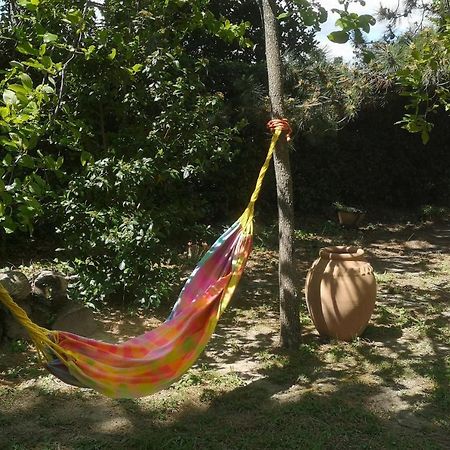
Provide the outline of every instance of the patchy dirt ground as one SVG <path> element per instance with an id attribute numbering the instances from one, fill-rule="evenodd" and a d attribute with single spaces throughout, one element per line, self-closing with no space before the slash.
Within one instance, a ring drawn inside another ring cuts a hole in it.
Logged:
<path id="1" fill-rule="evenodd" d="M 206 351 L 195 366 L 174 386 L 153 396 L 137 400 L 110 400 L 88 390 L 69 387 L 48 375 L 40 368 L 32 350 L 22 342 L 9 344 L 0 350 L 0 449 L 177 449 L 181 448 L 216 449 L 291 449 L 405 448 L 450 449 L 450 277 L 450 222 L 438 224 L 369 225 L 360 230 L 343 230 L 330 224 L 312 225 L 305 231 L 297 231 L 296 255 L 299 293 L 303 288 L 306 272 L 321 247 L 330 244 L 358 244 L 364 248 L 377 274 L 378 295 L 375 313 L 363 336 L 350 343 L 327 341 L 318 336 L 308 317 L 302 294 L 303 342 L 298 352 L 287 354 L 276 349 L 278 329 L 277 273 L 277 254 L 271 247 L 269 238 L 259 240 L 231 308 L 227 311 Z M 166 310 L 147 317 L 108 310 L 97 315 L 101 328 L 95 337 L 111 341 L 136 335 L 164 320 Z"/>

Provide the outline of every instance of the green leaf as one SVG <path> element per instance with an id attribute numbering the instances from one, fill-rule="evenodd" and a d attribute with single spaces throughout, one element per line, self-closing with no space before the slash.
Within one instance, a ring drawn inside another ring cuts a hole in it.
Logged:
<path id="1" fill-rule="evenodd" d="M 85 59 L 88 60 L 89 60 L 92 54 L 95 50 L 96 47 L 94 45 L 90 45 L 87 49 L 82 49 L 85 55 Z"/>
<path id="2" fill-rule="evenodd" d="M 21 70 L 25 69 L 24 68 L 23 64 L 21 62 L 15 61 L 10 61 L 10 63 L 9 63 L 11 67 L 17 68 Z"/>
<path id="3" fill-rule="evenodd" d="M 4 119 L 8 118 L 10 115 L 10 108 L 8 107 L 0 107 L 0 117 Z"/>
<path id="4" fill-rule="evenodd" d="M 38 137 L 37 133 L 33 132 L 31 132 L 30 136 L 29 136 L 27 148 L 29 150 L 33 149 L 37 145 Z"/>
<path id="5" fill-rule="evenodd" d="M 44 43 L 55 42 L 58 38 L 59 37 L 55 34 L 48 32 L 46 32 L 43 36 L 43 41 Z"/>
<path id="6" fill-rule="evenodd" d="M 6 234 L 12 234 L 17 229 L 17 225 L 14 221 L 10 216 L 6 216 L 3 220 L 2 226 Z"/>
<path id="7" fill-rule="evenodd" d="M 55 165 L 55 169 L 60 169 L 64 162 L 64 158 L 61 156 L 59 156 L 56 161 Z"/>
<path id="8" fill-rule="evenodd" d="M 14 91 L 16 94 L 18 98 L 20 94 L 21 95 L 23 96 L 29 94 L 29 90 L 22 85 L 16 84 L 10 84 L 9 86 L 8 84 L 8 89 Z M 20 98 L 19 99 L 20 101 Z"/>
<path id="9" fill-rule="evenodd" d="M 136 64 L 129 69 L 129 68 L 126 69 L 130 75 L 134 75 L 140 71 L 142 69 L 143 65 L 141 64 Z"/>
<path id="10" fill-rule="evenodd" d="M 25 41 L 20 43 L 16 46 L 16 50 L 19 52 L 23 54 L 29 55 L 38 56 L 39 53 L 38 50 L 34 49 L 32 46 L 28 41 Z"/>
<path id="11" fill-rule="evenodd" d="M 33 88 L 33 83 L 31 77 L 26 73 L 21 73 L 19 76 L 20 79 L 23 85 L 28 88 L 31 89 Z"/>
<path id="12" fill-rule="evenodd" d="M 362 30 L 366 33 L 369 33 L 370 31 L 370 25 L 366 23 L 360 25 Z"/>
<path id="13" fill-rule="evenodd" d="M 31 169 L 33 169 L 35 168 L 35 164 L 34 159 L 30 156 L 26 154 L 22 156 L 19 161 L 20 166 Z"/>
<path id="14" fill-rule="evenodd" d="M 15 151 L 16 150 L 18 150 L 18 145 L 13 140 L 0 136 L 0 144 L 3 146 Z M 10 153 L 7 153 L 4 158 L 3 161 L 3 165 L 9 166 L 12 160 L 12 157 Z"/>
<path id="15" fill-rule="evenodd" d="M 91 153 L 88 152 L 83 150 L 81 153 L 80 159 L 81 161 L 81 165 L 84 166 L 88 163 L 92 161 L 92 157 Z"/>
<path id="16" fill-rule="evenodd" d="M 40 88 L 44 93 L 49 95 L 54 93 L 55 92 L 53 87 L 47 84 L 43 84 L 45 85 L 41 85 Z"/>
<path id="17" fill-rule="evenodd" d="M 347 32 L 343 31 L 334 31 L 328 35 L 328 39 L 333 42 L 336 43 L 342 44 L 347 42 L 349 39 L 349 35 Z"/>
<path id="18" fill-rule="evenodd" d="M 291 15 L 287 12 L 286 12 L 279 14 L 277 17 L 278 20 L 283 20 L 289 17 Z"/>
<path id="19" fill-rule="evenodd" d="M 5 192 L 2 193 L 2 199 L 5 206 L 9 206 L 12 204 L 13 200 L 13 199 L 12 195 L 5 191 Z"/>
<path id="20" fill-rule="evenodd" d="M 424 128 L 421 133 L 421 138 L 424 145 L 425 145 L 429 142 L 430 136 L 428 130 Z"/>
<path id="21" fill-rule="evenodd" d="M 303 21 L 306 26 L 312 26 L 315 24 L 317 17 L 316 13 L 312 10 L 311 9 L 307 9 L 303 11 L 302 10 L 301 14 Z"/>
<path id="22" fill-rule="evenodd" d="M 357 44 L 362 44 L 364 43 L 364 39 L 362 33 L 360 29 L 355 29 L 354 32 L 354 42 Z"/>
<path id="23" fill-rule="evenodd" d="M 29 60 L 25 61 L 24 62 L 24 63 L 26 66 L 35 68 L 39 70 L 45 70 L 45 67 L 39 62 L 35 59 L 30 58 Z"/>
<path id="24" fill-rule="evenodd" d="M 367 23 L 372 26 L 376 24 L 376 19 L 371 15 L 365 14 L 367 15 L 360 15 L 358 19 L 360 23 Z"/>
<path id="25" fill-rule="evenodd" d="M 21 6 L 33 12 L 36 11 L 38 4 L 39 6 L 40 0 L 18 0 L 17 4 L 18 3 Z"/>
<path id="26" fill-rule="evenodd" d="M 66 14 L 65 19 L 65 20 L 69 22 L 73 25 L 77 25 L 78 24 L 83 20 L 83 16 L 81 11 L 78 9 L 72 9 Z"/>
<path id="27" fill-rule="evenodd" d="M 327 21 L 328 17 L 328 12 L 325 8 L 321 7 L 319 7 L 319 16 L 318 18 L 320 23 L 324 23 Z"/>
<path id="28" fill-rule="evenodd" d="M 110 60 L 114 60 L 116 56 L 117 50 L 116 52 L 116 48 L 113 48 L 108 56 L 109 61 Z"/>
<path id="29" fill-rule="evenodd" d="M 53 66 L 53 62 L 51 58 L 48 56 L 42 56 L 41 59 L 40 59 L 45 68 L 48 69 L 52 67 Z"/>
<path id="30" fill-rule="evenodd" d="M 19 103 L 15 92 L 11 90 L 7 89 L 3 92 L 3 100 L 6 105 L 14 105 Z"/>

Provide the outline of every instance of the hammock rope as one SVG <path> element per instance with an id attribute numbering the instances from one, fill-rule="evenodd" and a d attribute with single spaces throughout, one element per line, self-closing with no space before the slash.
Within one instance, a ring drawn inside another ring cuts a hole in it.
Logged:
<path id="1" fill-rule="evenodd" d="M 241 277 L 252 247 L 254 206 L 260 194 L 264 178 L 269 166 L 280 135 L 285 132 L 288 141 L 292 131 L 287 119 L 273 119 L 266 125 L 273 134 L 267 155 L 258 177 L 248 205 L 238 220 L 219 237 L 200 261 L 186 282 L 167 320 L 160 326 L 142 335 L 118 344 L 112 344 L 83 337 L 68 332 L 49 330 L 34 323 L 23 309 L 15 303 L 4 286 L 0 282 L 0 301 L 20 324 L 26 329 L 37 351 L 40 360 L 51 373 L 66 383 L 81 387 L 91 388 L 107 396 L 115 398 L 129 398 L 145 396 L 163 389 L 181 377 L 195 362 L 208 342 L 221 315 L 228 305 Z"/>

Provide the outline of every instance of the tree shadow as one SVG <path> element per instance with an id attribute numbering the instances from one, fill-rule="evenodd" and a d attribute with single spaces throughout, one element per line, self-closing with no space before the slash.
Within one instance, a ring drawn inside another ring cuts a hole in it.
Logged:
<path id="1" fill-rule="evenodd" d="M 444 428 L 445 424 L 433 421 L 426 404 L 418 411 L 416 399 L 411 397 L 405 400 L 406 407 L 385 417 L 377 412 L 377 402 L 383 401 L 383 386 L 364 383 L 348 374 L 345 370 L 327 369 L 314 352 L 302 350 L 291 354 L 274 353 L 275 363 L 262 370 L 263 378 L 228 391 L 217 388 L 204 387 L 199 397 L 192 401 L 183 401 L 169 389 L 166 403 L 145 404 L 138 400 L 110 400 L 84 392 L 79 396 L 62 392 L 47 392 L 42 387 L 31 389 L 27 405 L 13 403 L 2 411 L 0 422 L 5 432 L 0 439 L 1 448 L 55 448 L 92 449 L 96 448 L 171 449 L 263 449 L 267 448 L 284 449 L 413 448 L 448 448 L 449 440 Z M 8 430 L 14 422 L 16 435 L 7 435 Z M 181 409 L 176 401 L 184 403 Z M 407 419 L 410 414 L 417 420 Z M 427 420 L 420 419 L 426 413 Z"/>
<path id="2" fill-rule="evenodd" d="M 449 285 L 444 279 L 432 284 L 431 288 L 382 284 L 379 294 L 379 301 L 370 325 L 360 338 L 348 344 L 321 339 L 308 323 L 304 323 L 302 344 L 296 352 L 286 353 L 274 348 L 278 313 L 277 277 L 272 250 L 264 250 L 251 262 L 230 310 L 225 313 L 205 353 L 187 376 L 168 390 L 148 398 L 136 400 L 110 400 L 86 390 L 77 390 L 57 382 L 49 383 L 46 377 L 13 387 L 0 389 L 0 448 L 11 449 L 49 448 L 88 449 L 108 448 L 113 449 L 329 449 L 369 448 L 438 449 L 450 448 L 449 344 L 444 333 L 449 318 L 441 313 L 449 304 Z M 303 281 L 309 262 L 304 261 L 297 264 L 299 286 Z M 432 270 L 434 262 L 425 263 L 426 270 Z M 382 264 L 380 254 L 375 251 L 373 255 Z M 138 320 L 132 326 L 142 326 Z"/>

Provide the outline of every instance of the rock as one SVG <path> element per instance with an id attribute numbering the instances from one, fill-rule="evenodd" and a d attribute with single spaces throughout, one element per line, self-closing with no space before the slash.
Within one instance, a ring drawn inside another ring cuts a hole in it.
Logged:
<path id="1" fill-rule="evenodd" d="M 52 304 L 52 309 L 58 309 L 63 307 L 68 302 L 67 290 L 69 283 L 69 281 L 65 275 L 55 271 L 46 270 L 41 272 L 40 272 L 34 280 L 33 287 L 33 294 L 39 297 L 50 299 Z"/>
<path id="2" fill-rule="evenodd" d="M 16 302 L 19 302 L 26 299 L 31 293 L 31 285 L 28 279 L 22 272 L 18 271 L 8 271 L 0 273 L 0 282 L 5 288 Z"/>
<path id="3" fill-rule="evenodd" d="M 2 315 L 3 319 L 4 334 L 7 338 L 11 340 L 24 339 L 28 339 L 29 335 L 25 329 L 13 316 L 10 312 L 4 309 L 4 315 Z M 16 300 L 17 305 L 21 307 L 25 311 L 28 316 L 30 316 L 32 309 L 30 303 L 30 297 L 28 297 L 20 301 Z"/>
<path id="4" fill-rule="evenodd" d="M 8 291 L 15 301 L 27 314 L 33 322 L 41 326 L 50 327 L 56 330 L 67 331 L 86 336 L 94 334 L 98 329 L 92 311 L 83 305 L 70 301 L 67 295 L 67 290 L 70 279 L 57 271 L 46 270 L 39 273 L 35 279 L 32 288 L 25 275 L 17 271 L 4 272 L 0 274 L 0 281 Z M 13 317 L 7 310 L 0 305 L 0 339 L 2 334 L 11 340 L 20 339 L 28 339 L 29 337 L 26 331 Z"/>
<path id="5" fill-rule="evenodd" d="M 5 327 L 5 337 L 10 340 L 17 340 L 19 339 L 28 340 L 29 336 L 25 328 L 20 324 L 12 317 L 11 317 L 6 320 L 4 325 Z"/>
<path id="6" fill-rule="evenodd" d="M 31 318 L 33 322 L 41 326 L 48 328 L 54 319 L 55 314 L 52 311 L 52 305 L 50 301 L 34 295 L 31 296 L 32 301 L 31 302 L 32 310 L 30 318 Z"/>
<path id="7" fill-rule="evenodd" d="M 94 318 L 94 316 L 91 310 L 85 306 L 77 304 L 68 304 L 60 310 L 56 319 L 52 325 L 52 329 L 62 331 L 66 331 L 88 337 L 93 335 L 97 330 L 98 326 Z"/>

